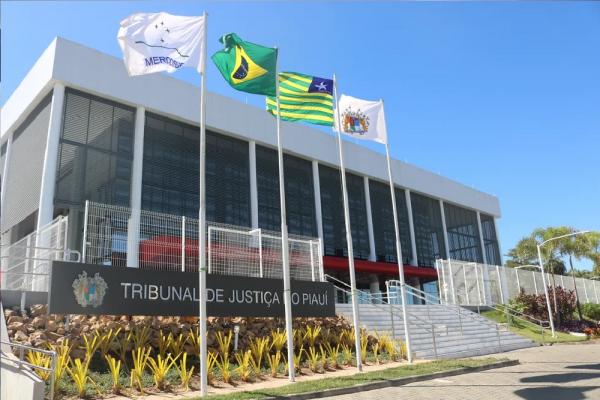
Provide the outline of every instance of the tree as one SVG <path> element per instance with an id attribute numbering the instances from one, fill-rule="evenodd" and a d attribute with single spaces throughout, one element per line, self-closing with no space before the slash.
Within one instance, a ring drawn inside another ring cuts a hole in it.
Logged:
<path id="1" fill-rule="evenodd" d="M 537 245 L 551 237 L 548 230 L 553 228 L 545 228 L 547 229 L 538 228 L 528 236 L 521 239 L 514 248 L 510 250 L 507 254 L 509 258 L 506 262 L 506 266 L 513 268 L 522 265 L 530 264 L 534 265 L 538 265 Z M 566 270 L 564 262 L 560 259 L 560 255 L 555 245 L 551 242 L 541 248 L 542 255 L 544 259 L 544 265 L 548 272 L 555 274 L 563 274 Z"/>

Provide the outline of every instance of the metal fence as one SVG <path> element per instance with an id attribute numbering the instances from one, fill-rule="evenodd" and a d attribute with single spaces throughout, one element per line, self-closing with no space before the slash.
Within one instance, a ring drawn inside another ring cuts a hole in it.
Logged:
<path id="1" fill-rule="evenodd" d="M 543 277 L 541 272 L 533 270 L 511 268 L 454 260 L 436 260 L 440 296 L 443 302 L 450 304 L 473 305 L 496 304 L 506 304 L 522 290 L 526 293 L 539 295 L 544 293 L 543 278 L 545 277 L 547 286 L 560 286 L 567 290 L 575 291 L 581 303 L 593 303 L 600 304 L 600 281 L 581 278 L 575 278 L 575 284 L 571 276 L 557 275 L 553 276 L 546 272 Z"/>
<path id="2" fill-rule="evenodd" d="M 199 250 L 198 235 L 198 219 L 89 202 L 86 206 L 84 220 L 84 236 L 83 257 L 85 262 L 104 265 L 138 267 L 142 269 L 177 271 L 197 271 Z M 207 268 L 209 273 L 216 274 L 273 278 L 282 278 L 281 239 L 280 233 L 259 229 L 207 222 Z M 317 238 L 289 235 L 289 250 L 291 279 L 319 281 L 324 280 L 320 240 Z"/>
<path id="3" fill-rule="evenodd" d="M 13 244 L 6 246 L 2 246 L 0 266 L 0 286 L 3 290 L 48 291 L 49 280 L 48 278 L 50 262 L 54 260 L 67 260 L 80 261 L 79 252 L 72 251 L 67 248 L 68 228 L 68 217 L 60 216 L 53 221 L 37 231 L 31 233 Z"/>

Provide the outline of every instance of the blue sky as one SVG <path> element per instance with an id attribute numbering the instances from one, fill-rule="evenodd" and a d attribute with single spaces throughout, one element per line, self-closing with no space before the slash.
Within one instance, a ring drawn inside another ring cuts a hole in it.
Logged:
<path id="1" fill-rule="evenodd" d="M 488 3 L 418 2 L 414 3 L 308 2 L 303 3 L 237 2 L 27 2 L 1 2 L 1 70 L 0 103 L 4 103 L 54 36 L 58 35 L 120 57 L 116 36 L 119 21 L 134 12 L 166 11 L 174 14 L 199 15 L 205 10 L 209 13 L 209 53 L 219 50 L 218 36 L 232 31 L 249 41 L 279 47 L 281 68 L 326 77 L 336 72 L 341 92 L 368 99 L 385 98 L 387 122 L 393 156 L 499 197 L 503 215 L 500 224 L 501 247 L 504 253 L 535 227 L 566 224 L 581 228 L 600 230 L 600 2 L 498 2 Z M 210 63 L 207 72 L 207 89 L 263 107 L 263 98 L 244 94 L 230 89 Z M 174 77 L 198 84 L 200 78 L 191 70 L 177 73 Z M 381 152 L 379 146 L 364 144 Z"/>

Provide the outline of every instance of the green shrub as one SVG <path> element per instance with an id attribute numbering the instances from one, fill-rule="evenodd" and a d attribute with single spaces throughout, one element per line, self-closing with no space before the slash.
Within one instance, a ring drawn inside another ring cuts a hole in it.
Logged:
<path id="1" fill-rule="evenodd" d="M 596 304 L 588 303 L 582 305 L 582 312 L 584 316 L 588 318 L 596 321 L 600 321 L 600 304 Z"/>

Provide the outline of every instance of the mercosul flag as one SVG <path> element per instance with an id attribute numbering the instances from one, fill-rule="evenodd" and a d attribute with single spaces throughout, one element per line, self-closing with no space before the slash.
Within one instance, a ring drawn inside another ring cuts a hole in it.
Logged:
<path id="1" fill-rule="evenodd" d="M 162 12 L 158 13 L 140 13 L 134 14 L 121 21 L 117 38 L 123 54 L 125 65 L 130 76 L 146 74 L 164 71 L 171 73 L 184 66 L 196 68 L 198 72 L 202 74 L 205 40 L 205 16 L 178 16 Z"/>
<path id="2" fill-rule="evenodd" d="M 220 41 L 226 47 L 212 55 L 212 60 L 221 73 L 223 77 L 234 89 L 245 92 L 270 96 L 274 96 L 276 92 L 276 73 L 277 49 L 267 47 L 244 41 L 234 33 L 230 33 L 221 37 Z"/>
<path id="3" fill-rule="evenodd" d="M 387 144 L 387 135 L 385 123 L 383 101 L 371 101 L 355 98 L 350 96 L 342 95 L 338 102 L 341 123 L 342 127 L 341 132 L 345 134 L 359 139 L 376 141 L 383 144 Z M 337 130 L 337 117 L 336 119 L 335 129 Z"/>

